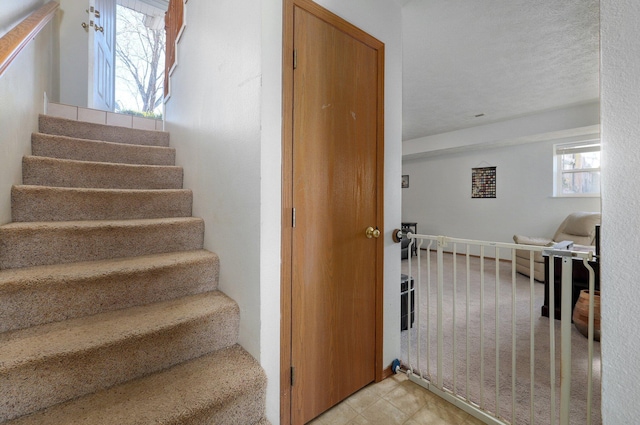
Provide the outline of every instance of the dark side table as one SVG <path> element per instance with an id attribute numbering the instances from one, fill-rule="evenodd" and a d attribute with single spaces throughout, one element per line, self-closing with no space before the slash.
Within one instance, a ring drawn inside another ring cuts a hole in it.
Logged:
<path id="1" fill-rule="evenodd" d="M 405 274 L 401 274 L 401 330 L 407 330 L 409 326 L 413 327 L 415 316 L 415 294 L 414 281 L 413 277 L 409 278 L 409 276 Z M 410 313 L 410 319 L 408 318 Z"/>
<path id="2" fill-rule="evenodd" d="M 574 258 L 572 266 L 572 306 L 575 306 L 581 290 L 588 289 L 589 279 L 589 271 L 584 265 L 582 259 Z M 554 319 L 561 320 L 561 287 L 562 257 L 554 257 L 554 275 L 553 279 L 554 295 Z M 549 258 L 547 255 L 544 259 L 545 270 L 544 293 L 544 302 L 541 311 L 542 316 L 549 317 L 550 310 L 549 307 L 549 289 L 551 280 L 549 274 Z M 597 259 L 588 262 L 595 272 L 595 290 L 600 290 L 600 282 L 599 261 Z"/>

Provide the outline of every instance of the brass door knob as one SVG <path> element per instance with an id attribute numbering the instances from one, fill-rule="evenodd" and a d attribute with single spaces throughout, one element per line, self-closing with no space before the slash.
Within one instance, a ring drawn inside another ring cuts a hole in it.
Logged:
<path id="1" fill-rule="evenodd" d="M 380 230 L 376 228 L 374 230 L 374 228 L 370 226 L 366 229 L 365 233 L 366 237 L 370 239 L 373 238 L 379 238 L 380 234 Z"/>

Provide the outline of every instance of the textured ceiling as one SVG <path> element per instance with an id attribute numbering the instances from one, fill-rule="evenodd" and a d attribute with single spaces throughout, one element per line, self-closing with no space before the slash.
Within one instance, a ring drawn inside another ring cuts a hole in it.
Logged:
<path id="1" fill-rule="evenodd" d="M 403 0 L 403 140 L 413 139 L 596 100 L 599 94 L 599 0 Z"/>

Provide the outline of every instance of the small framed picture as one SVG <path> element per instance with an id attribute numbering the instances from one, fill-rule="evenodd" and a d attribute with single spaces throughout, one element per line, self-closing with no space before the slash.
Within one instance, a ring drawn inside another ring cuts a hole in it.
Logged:
<path id="1" fill-rule="evenodd" d="M 471 198 L 496 198 L 496 167 L 483 167 L 481 168 L 472 168 L 472 191 Z"/>
<path id="2" fill-rule="evenodd" d="M 402 175 L 402 182 L 401 187 L 404 188 L 409 188 L 409 175 Z"/>

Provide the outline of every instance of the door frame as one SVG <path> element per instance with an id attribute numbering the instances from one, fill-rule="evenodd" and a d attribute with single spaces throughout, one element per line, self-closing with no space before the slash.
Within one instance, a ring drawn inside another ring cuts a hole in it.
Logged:
<path id="1" fill-rule="evenodd" d="M 376 212 L 380 229 L 383 235 L 384 211 L 384 75 L 385 64 L 384 44 L 370 35 L 310 0 L 283 0 L 283 41 L 282 160 L 281 271 L 281 324 L 280 385 L 280 425 L 291 425 L 291 375 L 292 325 L 291 321 L 292 305 L 292 222 L 293 196 L 293 98 L 294 18 L 294 7 L 299 7 L 321 19 L 377 51 L 378 57 L 377 69 L 378 73 L 377 87 L 378 91 L 377 110 L 377 180 L 376 184 L 377 196 Z M 384 293 L 383 276 L 384 244 L 381 240 L 376 246 L 375 295 L 376 300 L 375 313 L 375 382 L 383 380 L 383 303 Z M 344 369 L 348 370 L 348 362 Z"/>

